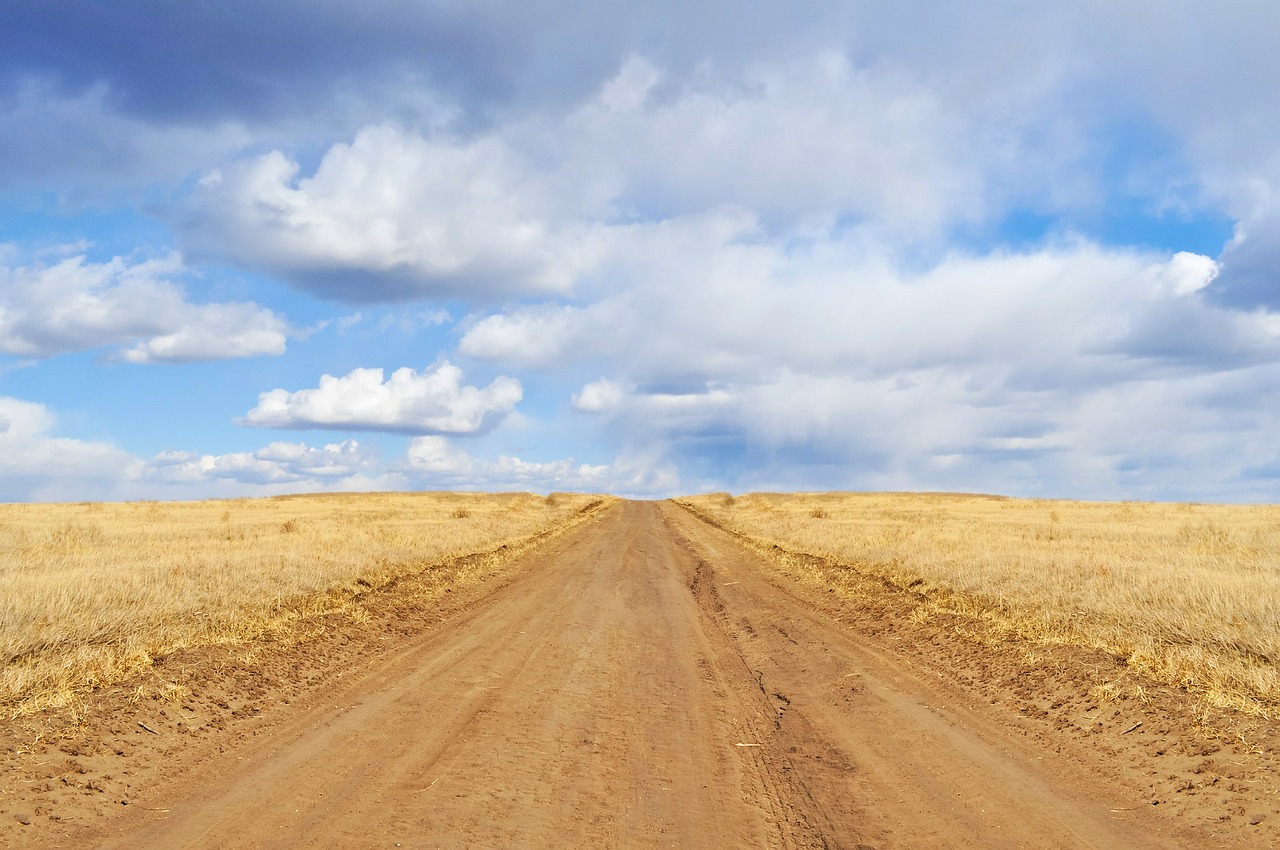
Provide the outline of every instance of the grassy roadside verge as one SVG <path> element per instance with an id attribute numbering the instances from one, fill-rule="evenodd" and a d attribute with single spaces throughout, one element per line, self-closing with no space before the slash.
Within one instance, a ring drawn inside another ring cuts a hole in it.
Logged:
<path id="1" fill-rule="evenodd" d="M 12 717 L 74 704 L 93 689 L 130 678 L 169 654 L 199 647 L 244 643 L 259 639 L 306 640 L 308 622 L 332 613 L 366 620 L 369 595 L 409 575 L 430 574 L 435 581 L 423 583 L 442 592 L 446 583 L 463 584 L 585 520 L 613 500 L 589 495 L 427 493 L 423 494 L 341 494 L 179 503 L 94 503 L 58 505 L 0 505 L 0 715 Z"/>
<path id="2" fill-rule="evenodd" d="M 716 494 L 675 500 L 701 517 L 735 534 L 757 552 L 785 564 L 804 581 L 832 584 L 853 597 L 885 584 L 912 599 L 910 617 L 922 621 L 942 613 L 962 616 L 967 638 L 994 642 L 1010 638 L 1106 651 L 1152 679 L 1186 689 L 1207 704 L 1267 717 L 1280 716 L 1280 507 L 1050 501 L 943 494 L 827 494 L 751 494 L 737 498 Z"/>

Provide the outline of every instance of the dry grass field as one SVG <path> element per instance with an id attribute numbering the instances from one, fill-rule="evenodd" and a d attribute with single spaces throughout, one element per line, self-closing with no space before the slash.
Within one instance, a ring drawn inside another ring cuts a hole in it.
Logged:
<path id="1" fill-rule="evenodd" d="M 0 504 L 0 713 L 14 716 L 48 707 L 74 704 L 78 695 L 97 685 L 118 681 L 149 666 L 154 659 L 182 649 L 250 640 L 267 635 L 296 636 L 298 624 L 315 614 L 341 612 L 356 618 L 369 616 L 361 607 L 364 594 L 408 573 L 453 563 L 447 581 L 466 581 L 468 569 L 483 571 L 483 559 L 459 566 L 457 559 L 484 552 L 498 558 L 516 551 L 538 534 L 572 520 L 599 497 L 568 495 L 411 494 L 340 494 L 176 503 Z"/>
<path id="2" fill-rule="evenodd" d="M 920 595 L 913 617 L 926 618 L 943 611 L 964 615 L 973 636 L 989 641 L 1012 635 L 1035 642 L 1077 645 L 1111 652 L 1156 679 L 1189 689 L 1211 704 L 1275 717 L 1280 709 L 1280 507 L 1054 501 L 943 494 L 840 494 L 752 494 L 737 498 L 718 493 L 679 501 L 778 557 L 810 554 L 822 560 L 807 567 L 813 580 L 831 580 L 842 571 L 874 576 Z"/>

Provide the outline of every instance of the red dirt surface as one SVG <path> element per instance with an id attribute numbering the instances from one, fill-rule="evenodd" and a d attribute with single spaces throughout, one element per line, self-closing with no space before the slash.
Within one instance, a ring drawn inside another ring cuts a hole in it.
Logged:
<path id="1" fill-rule="evenodd" d="M 1280 777 L 1274 763 L 1275 723 L 1205 711 L 1185 694 L 1145 682 L 1145 698 L 1101 704 L 1089 695 L 1095 684 L 1126 680 L 1114 659 L 1064 648 L 985 646 L 958 636 L 955 622 L 909 622 L 900 593 L 857 598 L 804 582 L 673 504 L 623 502 L 466 589 L 424 596 L 408 580 L 376 597 L 373 623 L 321 622 L 306 642 L 208 651 L 168 659 L 145 680 L 98 693 L 77 713 L 29 717 L 3 726 L 6 753 L 0 778 L 0 844 L 13 847 L 195 848 L 322 847 L 558 847 L 1071 848 L 1272 847 L 1280 845 Z M 165 684 L 180 685 L 174 699 L 159 695 Z"/>

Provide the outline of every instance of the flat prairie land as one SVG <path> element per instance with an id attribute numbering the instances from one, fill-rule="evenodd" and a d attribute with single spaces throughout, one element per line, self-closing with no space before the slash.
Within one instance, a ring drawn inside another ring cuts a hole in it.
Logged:
<path id="1" fill-rule="evenodd" d="M 1157 592 L 1202 593 L 1183 586 L 1137 588 L 1132 620 L 1113 602 L 1073 596 L 1067 581 L 1018 578 L 1015 552 L 1071 540 L 1093 583 L 1141 567 L 1122 562 L 1151 550 L 1150 535 L 1181 535 L 1207 551 L 1179 568 L 1231 570 L 1220 552 L 1232 541 L 1255 541 L 1254 533 L 1196 505 L 1166 533 L 1142 526 L 1117 542 L 1114 513 L 1148 508 L 1038 503 L 1015 505 L 976 497 L 722 496 L 650 503 L 586 497 L 358 496 L 189 507 L 206 519 L 184 526 L 171 505 L 173 555 L 149 581 L 225 571 L 229 557 L 189 570 L 244 535 L 243 559 L 263 558 L 257 570 L 217 594 L 249 606 L 223 605 L 219 628 L 59 707 L 0 719 L 0 844 L 17 848 L 565 848 L 1099 848 L 1273 848 L 1280 845 L 1280 731 L 1263 688 L 1232 698 L 1156 678 L 1172 666 L 1142 666 L 1070 629 L 1077 619 L 1123 632 L 1127 621 L 1171 643 L 1179 596 L 1159 609 Z M 114 537 L 124 525 L 109 512 L 151 511 L 145 506 L 60 506 L 69 535 Z M 156 634 L 214 608 L 197 581 L 185 606 L 144 625 L 120 623 L 116 634 Z M 1184 642 L 1213 659 L 1237 653 L 1265 671 L 1259 643 L 1244 653 L 1225 629 L 1217 642 L 1184 623 Z M 304 566 L 340 549 L 333 571 L 281 588 L 280 558 Z M 961 585 L 957 565 L 985 557 L 992 585 Z M 304 554 L 286 548 L 310 529 L 316 540 Z M 816 546 L 814 528 L 847 547 Z M 913 565 L 938 553 L 935 576 Z M 475 520 L 477 538 L 448 537 Z M 918 525 L 934 528 L 935 538 L 911 538 Z M 1034 560 L 1027 573 L 1051 572 Z"/>
<path id="2" fill-rule="evenodd" d="M 810 580 L 820 583 L 844 574 L 876 577 L 917 596 L 912 617 L 923 619 L 941 613 L 965 614 L 976 637 L 997 641 L 1003 636 L 1103 650 L 1159 681 L 1188 689 L 1210 704 L 1276 717 L 1280 706 L 1280 507 L 1122 502 L 1118 503 L 1020 499 L 964 494 L 758 493 L 735 498 L 724 493 L 686 499 L 681 502 L 762 548 L 814 558 L 808 562 Z"/>
<path id="3" fill-rule="evenodd" d="M 408 573 L 436 569 L 439 584 L 464 581 L 483 566 L 473 556 L 501 557 L 572 517 L 600 497 L 568 495 L 423 493 L 314 495 L 213 501 L 0 505 L 0 713 L 16 714 L 72 704 L 86 691 L 127 678 L 149 667 L 155 659 L 200 646 L 243 642 L 267 635 L 301 640 L 310 617 L 334 612 L 365 619 L 362 597 Z M 456 563 L 472 555 L 472 564 Z"/>

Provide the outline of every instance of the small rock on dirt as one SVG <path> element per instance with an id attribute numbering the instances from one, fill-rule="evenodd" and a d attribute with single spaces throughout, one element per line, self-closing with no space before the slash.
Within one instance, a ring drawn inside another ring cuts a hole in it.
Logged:
<path id="1" fill-rule="evenodd" d="M 26 813 L 16 813 L 14 816 L 17 822 L 23 825 L 29 825 L 31 822 L 31 816 Z"/>
<path id="2" fill-rule="evenodd" d="M 1249 821 L 1250 825 L 1257 825 L 1261 823 L 1266 819 L 1266 815 L 1262 813 L 1255 813 L 1250 816 Z"/>

